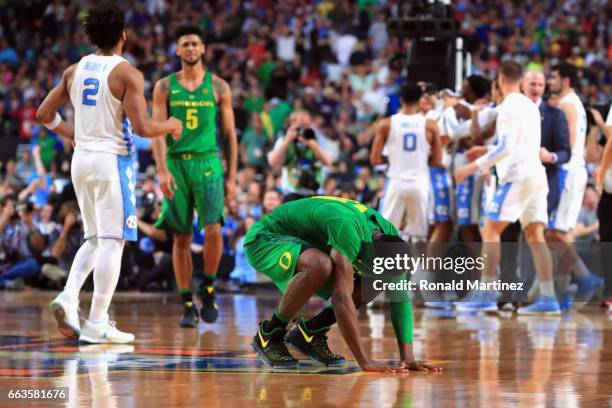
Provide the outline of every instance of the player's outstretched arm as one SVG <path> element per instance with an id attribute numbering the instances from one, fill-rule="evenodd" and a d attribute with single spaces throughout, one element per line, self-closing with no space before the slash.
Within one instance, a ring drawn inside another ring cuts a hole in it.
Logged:
<path id="1" fill-rule="evenodd" d="M 149 137 L 157 137 L 171 133 L 174 138 L 179 138 L 182 132 L 182 123 L 178 120 L 174 118 L 170 118 L 164 121 L 155 120 L 148 117 L 146 102 L 144 95 L 144 79 L 142 73 L 128 64 L 121 64 L 116 68 L 118 76 L 125 84 L 125 91 L 123 101 L 123 108 L 129 119 L 135 132 L 140 136 Z"/>
<path id="2" fill-rule="evenodd" d="M 213 87 L 219 99 L 219 108 L 223 133 L 225 142 L 225 153 L 227 166 L 226 185 L 226 203 L 233 199 L 235 192 L 238 155 L 238 145 L 235 127 L 235 120 L 232 103 L 232 97 L 231 90 L 227 82 L 217 76 L 213 76 Z"/>
<path id="3" fill-rule="evenodd" d="M 400 357 L 400 367 L 406 369 L 413 371 L 436 372 L 442 372 L 441 368 L 424 362 L 415 360 L 413 350 L 413 316 L 412 305 L 409 299 L 401 301 L 392 301 L 391 306 L 391 317 L 398 344 Z"/>
<path id="4" fill-rule="evenodd" d="M 426 122 L 426 126 L 427 138 L 430 144 L 431 148 L 430 166 L 437 167 L 442 167 L 442 145 L 440 140 L 438 127 L 435 121 L 429 118 Z"/>
<path id="5" fill-rule="evenodd" d="M 380 121 L 378 125 L 376 130 L 376 134 L 372 145 L 372 149 L 370 155 L 370 161 L 373 166 L 378 165 L 383 163 L 382 153 L 388 137 L 390 128 L 390 118 L 385 118 Z"/>
<path id="6" fill-rule="evenodd" d="M 333 248 L 330 255 L 334 265 L 333 276 L 333 281 L 332 302 L 337 323 L 342 335 L 347 343 L 361 368 L 365 371 L 382 372 L 408 372 L 408 369 L 397 368 L 375 364 L 365 354 L 360 337 L 356 315 L 356 311 L 354 303 L 352 299 L 352 293 L 354 288 L 353 277 L 353 269 L 351 264 L 346 257 L 336 249 Z"/>
<path id="7" fill-rule="evenodd" d="M 57 110 L 69 101 L 69 86 L 76 68 L 76 63 L 65 70 L 62 76 L 60 83 L 53 88 L 45 98 L 39 107 L 35 117 L 43 126 L 65 138 L 74 139 L 74 130 L 73 126 L 67 123 L 62 119 Z"/>

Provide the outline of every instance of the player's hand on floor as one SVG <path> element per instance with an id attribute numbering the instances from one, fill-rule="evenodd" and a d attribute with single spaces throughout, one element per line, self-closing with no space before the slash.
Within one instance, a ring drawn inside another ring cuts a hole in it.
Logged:
<path id="1" fill-rule="evenodd" d="M 170 172 L 166 170 L 167 171 L 160 171 L 159 173 L 160 187 L 164 196 L 169 199 L 173 199 L 174 195 L 174 191 L 177 187 L 176 183 Z"/>
<path id="2" fill-rule="evenodd" d="M 171 116 L 168 120 L 172 128 L 170 132 L 172 136 L 173 139 L 176 140 L 180 139 L 182 133 L 183 127 L 183 125 L 181 121 Z"/>
<path id="3" fill-rule="evenodd" d="M 369 362 L 362 365 L 360 365 L 362 370 L 365 372 L 372 372 L 395 373 L 409 373 L 409 369 L 400 367 L 394 367 L 389 365 L 385 365 Z"/>
<path id="4" fill-rule="evenodd" d="M 434 372 L 442 372 L 442 368 L 420 361 L 411 361 L 413 362 L 401 361 L 400 368 L 406 369 L 411 371 Z"/>

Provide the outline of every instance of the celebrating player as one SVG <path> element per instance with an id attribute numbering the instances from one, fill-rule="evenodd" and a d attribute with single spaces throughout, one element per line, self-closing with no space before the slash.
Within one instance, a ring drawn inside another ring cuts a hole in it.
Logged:
<path id="1" fill-rule="evenodd" d="M 487 283 L 495 281 L 497 267 L 499 263 L 499 245 L 502 232 L 508 225 L 520 220 L 525 232 L 526 239 L 531 246 L 536 270 L 540 279 L 540 297 L 535 304 L 517 310 L 521 314 L 560 314 L 560 308 L 555 296 L 552 274 L 552 262 L 550 253 L 545 244 L 544 230 L 547 220 L 547 198 L 548 188 L 545 170 L 540 160 L 540 116 L 538 106 L 520 92 L 520 85 L 522 70 L 518 62 L 506 61 L 500 66 L 499 85 L 504 101 L 498 108 L 496 131 L 499 136 L 497 144 L 493 146 L 474 146 L 468 153 L 469 158 L 477 160 L 456 169 L 455 176 L 458 184 L 479 170 L 486 170 L 495 165 L 499 183 L 495 196 L 488 209 L 487 216 L 482 233 L 484 242 L 483 255 L 485 266 L 481 282 Z M 470 301 L 457 305 L 459 311 L 497 311 L 497 295 L 492 291 L 477 291 Z"/>
<path id="2" fill-rule="evenodd" d="M 567 120 L 571 150 L 570 160 L 562 166 L 559 176 L 561 191 L 559 200 L 556 208 L 552 209 L 547 238 L 549 242 L 561 244 L 553 246 L 561 256 L 560 267 L 559 271 L 561 279 L 560 289 L 562 293 L 564 306 L 569 306 L 569 293 L 568 288 L 570 276 L 567 266 L 573 270 L 578 286 L 576 301 L 589 301 L 596 290 L 603 284 L 603 280 L 598 276 L 590 272 L 572 245 L 574 239 L 573 232 L 577 222 L 583 199 L 588 177 L 585 162 L 585 143 L 587 128 L 587 116 L 583 104 L 573 88 L 577 79 L 577 71 L 575 66 L 564 62 L 554 66 L 548 82 L 551 92 L 560 97 L 559 107 L 565 114 Z"/>
<path id="3" fill-rule="evenodd" d="M 380 207 L 382 215 L 399 229 L 405 221 L 407 235 L 424 241 L 427 237 L 428 225 L 428 210 L 430 195 L 429 165 L 436 167 L 441 166 L 441 147 L 436 123 L 419 112 L 419 102 L 423 94 L 421 87 L 409 84 L 403 87 L 401 99 L 402 106 L 399 112 L 389 118 L 383 119 L 378 126 L 369 161 L 374 165 L 381 164 L 383 148 L 387 145 L 388 151 L 389 169 L 388 174 L 389 178 Z"/>

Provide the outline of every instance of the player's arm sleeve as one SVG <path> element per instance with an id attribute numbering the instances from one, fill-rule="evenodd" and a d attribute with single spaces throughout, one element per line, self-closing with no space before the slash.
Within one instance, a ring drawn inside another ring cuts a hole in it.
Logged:
<path id="1" fill-rule="evenodd" d="M 486 154 L 478 158 L 475 162 L 480 169 L 484 170 L 488 169 L 508 156 L 514 151 L 516 147 L 515 145 L 518 138 L 519 128 L 520 124 L 517 117 L 506 111 L 498 115 L 497 126 L 497 132 L 499 136 L 497 144 L 492 147 Z"/>
<path id="2" fill-rule="evenodd" d="M 391 317 L 392 323 L 398 342 L 405 343 L 413 343 L 413 311 L 411 301 L 408 299 L 398 302 L 391 302 Z"/>
<path id="3" fill-rule="evenodd" d="M 556 164 L 563 164 L 570 160 L 571 152 L 568 124 L 565 116 L 562 111 L 555 109 L 554 112 L 554 120 L 552 121 L 553 127 L 553 147 L 554 145 L 553 153 L 557 155 L 557 160 Z"/>

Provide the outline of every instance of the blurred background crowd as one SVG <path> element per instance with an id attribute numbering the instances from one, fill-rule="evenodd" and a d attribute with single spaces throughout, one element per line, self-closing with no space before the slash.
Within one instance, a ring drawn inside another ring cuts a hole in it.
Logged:
<path id="1" fill-rule="evenodd" d="M 196 24 L 206 32 L 206 67 L 230 83 L 240 144 L 237 198 L 227 205 L 224 228 L 225 250 L 219 274 L 225 281 L 234 276 L 241 284 L 257 280 L 247 264 L 241 246 L 245 230 L 256 220 L 282 202 L 284 196 L 304 190 L 352 198 L 376 207 L 384 186 L 384 174 L 369 166 L 370 147 L 375 131 L 375 120 L 396 109 L 405 55 L 411 40 L 390 37 L 386 23 L 398 10 L 397 0 L 310 1 L 236 0 L 200 1 L 126 0 L 121 3 L 125 8 L 129 31 L 125 57 L 144 73 L 148 99 L 157 80 L 181 67 L 175 55 L 174 30 L 182 24 Z M 24 285 L 55 288 L 61 286 L 82 239 L 82 227 L 70 178 L 71 144 L 48 132 L 35 121 L 35 110 L 50 89 L 60 80 L 61 72 L 92 50 L 80 28 L 79 18 L 90 2 L 65 0 L 19 2 L 0 0 L 0 288 L 21 289 Z M 466 48 L 472 55 L 472 72 L 493 79 L 502 60 L 510 57 L 530 69 L 547 70 L 562 59 L 579 67 L 579 93 L 586 107 L 599 107 L 606 118 L 612 83 L 612 27 L 608 0 L 476 1 L 454 1 Z M 140 240 L 125 250 L 120 290 L 169 290 L 174 283 L 171 267 L 171 237 L 151 226 L 160 211 L 161 198 L 149 141 L 138 137 L 137 145 L 139 189 L 138 194 Z M 270 160 L 269 153 L 283 142 L 289 125 L 313 129 L 314 135 L 303 135 L 280 160 Z M 204 236 L 197 230 L 192 247 L 197 271 Z M 584 210 L 592 213 L 598 199 L 595 189 L 588 189 Z M 596 241 L 596 220 L 590 219 L 589 237 Z M 308 137 L 314 137 L 322 152 L 309 149 Z M 590 171 L 596 169 L 598 157 L 591 158 Z M 72 113 L 68 107 L 61 114 L 70 121 Z"/>

